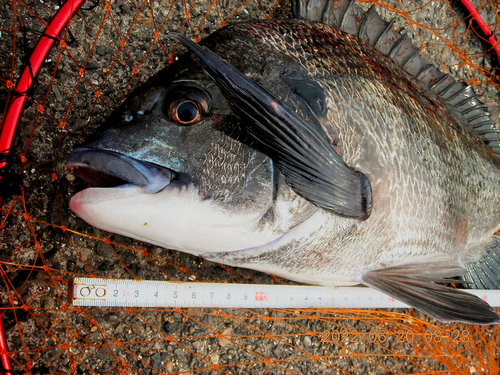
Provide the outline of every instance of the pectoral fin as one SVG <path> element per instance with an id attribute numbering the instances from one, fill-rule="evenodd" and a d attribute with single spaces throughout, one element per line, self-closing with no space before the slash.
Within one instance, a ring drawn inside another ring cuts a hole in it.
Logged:
<path id="1" fill-rule="evenodd" d="M 305 77 L 296 76 L 291 74 L 281 76 L 281 79 L 285 81 L 302 99 L 307 105 L 313 115 L 319 118 L 325 117 L 327 113 L 326 95 L 324 91 L 317 82 L 312 79 Z"/>
<path id="2" fill-rule="evenodd" d="M 242 119 L 251 139 L 249 143 L 255 148 L 272 158 L 285 177 L 287 184 L 293 188 L 295 192 L 319 207 L 332 211 L 339 215 L 364 220 L 371 214 L 372 200 L 371 186 L 365 175 L 349 167 L 332 148 L 319 124 L 311 124 L 307 122 L 276 97 L 259 85 L 246 77 L 209 50 L 176 33 L 169 33 L 170 37 L 180 42 L 193 53 L 204 69 L 214 80 L 233 109 Z"/>
<path id="3" fill-rule="evenodd" d="M 495 312 L 493 308 L 476 296 L 435 282 L 451 282 L 445 278 L 466 274 L 466 270 L 451 262 L 434 262 L 430 263 L 408 264 L 400 266 L 370 271 L 361 276 L 364 284 L 396 298 L 443 322 L 449 322 L 453 321 L 477 324 L 491 324 L 497 322 L 500 318 Z"/>

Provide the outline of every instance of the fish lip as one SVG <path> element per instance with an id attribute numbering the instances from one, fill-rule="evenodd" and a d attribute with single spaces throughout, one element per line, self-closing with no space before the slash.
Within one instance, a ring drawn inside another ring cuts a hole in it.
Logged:
<path id="1" fill-rule="evenodd" d="M 143 188 L 144 193 L 151 194 L 157 193 L 169 185 L 177 176 L 176 172 L 168 168 L 152 163 L 136 159 L 120 153 L 108 150 L 103 150 L 84 147 L 78 147 L 72 151 L 66 163 L 66 167 L 70 172 L 94 185 L 99 185 L 99 177 L 105 176 L 112 179 L 120 185 L 125 185 L 129 184 Z"/>

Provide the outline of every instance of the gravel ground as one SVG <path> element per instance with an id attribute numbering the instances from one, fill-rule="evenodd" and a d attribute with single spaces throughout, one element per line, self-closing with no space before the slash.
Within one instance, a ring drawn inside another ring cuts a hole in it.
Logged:
<path id="1" fill-rule="evenodd" d="M 205 369 L 204 373 L 233 373 L 362 374 L 411 373 L 442 370 L 447 374 L 447 361 L 435 358 L 454 349 L 467 358 L 467 346 L 450 342 L 440 346 L 420 340 L 418 346 L 409 344 L 408 332 L 421 337 L 427 332 L 472 332 L 472 328 L 464 325 L 435 325 L 419 321 L 420 314 L 409 310 L 399 315 L 372 312 L 191 309 L 143 310 L 75 309 L 68 305 L 66 279 L 74 275 L 184 281 L 275 283 L 285 282 L 260 273 L 217 265 L 192 256 L 155 247 L 95 229 L 75 217 L 68 209 L 68 198 L 85 186 L 65 170 L 64 161 L 74 145 L 80 142 L 116 108 L 123 96 L 164 66 L 173 49 L 163 32 L 167 30 L 178 31 L 185 22 L 184 13 L 190 6 L 182 2 L 158 1 L 141 9 L 141 2 L 128 0 L 111 3 L 111 17 L 106 18 L 103 3 L 91 10 L 79 10 L 69 29 L 76 40 L 61 53 L 55 47 L 46 61 L 32 94 L 33 102 L 23 113 L 12 154 L 27 157 L 24 166 L 17 157 L 4 180 L 4 211 L 0 259 L 5 287 L 0 292 L 3 305 L 12 304 L 4 312 L 4 323 L 16 370 L 37 374 L 60 373 L 91 374 L 149 374 L 186 372 Z M 454 21 L 464 18 L 460 9 L 450 8 L 446 2 L 428 2 L 414 1 L 414 8 L 425 7 L 409 15 L 418 22 L 440 30 L 440 34 L 463 46 L 471 53 L 485 49 L 478 37 L 462 35 L 465 26 L 447 29 Z M 414 43 L 437 44 L 424 50 L 428 59 L 449 70 L 456 78 L 485 80 L 448 49 L 443 50 L 432 32 L 408 29 Z M 201 31 L 202 37 L 217 29 L 242 1 L 220 1 L 204 19 L 211 2 L 201 1 L 191 6 L 188 28 Z M 22 65 L 23 33 L 16 33 L 15 54 L 11 29 L 0 29 L 0 55 L 8 57 L 0 61 L 0 77 L 16 81 Z M 251 1 L 236 11 L 231 21 L 262 18 L 262 9 L 268 14 L 276 3 Z M 58 1 L 31 0 L 23 3 L 47 23 L 58 7 Z M 21 3 L 15 3 L 17 12 L 26 28 L 42 31 L 42 24 Z M 487 85 L 479 88 L 493 112 L 497 113 L 498 93 L 494 87 Z M 11 3 L 0 4 L 0 27 L 11 28 L 13 11 Z M 170 11 L 168 21 L 157 42 L 153 44 L 154 24 L 160 25 Z M 0 82 L 0 107 L 4 108 L 9 96 L 6 85 Z M 285 3 L 276 9 L 275 17 L 289 17 L 290 9 Z M 39 36 L 27 32 L 27 47 L 32 49 Z M 135 17 L 137 22 L 125 42 L 125 52 L 119 48 Z M 490 57 L 473 60 L 479 66 L 491 66 Z M 343 341 L 333 336 L 324 341 L 326 333 L 338 330 Z M 394 13 L 381 8 L 383 17 L 388 20 Z M 396 28 L 408 24 L 408 20 L 397 18 Z M 84 69 L 84 80 L 80 78 L 79 67 Z M 482 371 L 468 366 L 469 373 Z M 130 78 L 138 65 L 137 76 Z M 370 341 L 372 331 L 376 338 Z"/>

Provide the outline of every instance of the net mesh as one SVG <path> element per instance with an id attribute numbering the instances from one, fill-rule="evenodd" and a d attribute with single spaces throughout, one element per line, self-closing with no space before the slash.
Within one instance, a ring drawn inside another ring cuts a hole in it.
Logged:
<path id="1" fill-rule="evenodd" d="M 59 3 L 47 0 L 14 0 L 0 4 L 0 104 L 5 117 L 8 102 L 15 96 L 26 96 L 27 100 L 2 179 L 0 266 L 0 307 L 8 349 L 0 354 L 9 356 L 15 374 L 168 374 L 172 373 L 249 374 L 265 373 L 282 374 L 499 374 L 500 327 L 438 323 L 412 310 L 332 310 L 136 308 L 116 309 L 72 307 L 68 300 L 68 282 L 71 277 L 86 276 L 163 280 L 280 284 L 288 281 L 253 271 L 223 266 L 95 229 L 75 217 L 68 209 L 69 198 L 85 186 L 65 169 L 64 161 L 74 145 L 79 143 L 120 104 L 128 93 L 176 57 L 173 42 L 164 36 L 167 30 L 182 31 L 197 41 L 227 23 L 255 18 L 289 17 L 290 10 L 286 0 L 153 1 L 141 0 L 86 2 L 63 31 L 46 59 L 32 90 L 19 94 L 14 86 L 37 40 L 59 8 Z M 468 13 L 454 1 L 418 1 L 411 2 L 364 1 L 364 9 L 376 3 L 384 19 L 396 18 L 395 26 L 406 31 L 425 56 L 443 70 L 472 85 L 496 117 L 499 110 L 497 59 L 488 38 L 476 28 Z M 494 34 L 498 26 L 498 4 L 482 0 L 472 2 Z"/>

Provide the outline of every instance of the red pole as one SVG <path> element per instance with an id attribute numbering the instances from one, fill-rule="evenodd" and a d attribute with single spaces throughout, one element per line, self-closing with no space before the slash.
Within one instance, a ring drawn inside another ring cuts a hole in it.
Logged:
<path id="1" fill-rule="evenodd" d="M 20 95 L 12 100 L 0 126 L 0 152 L 8 152 L 12 144 L 17 124 L 23 110 L 26 97 L 23 93 L 33 86 L 32 77 L 36 77 L 40 70 L 41 66 L 49 52 L 55 40 L 49 37 L 58 39 L 58 35 L 64 27 L 68 25 L 71 18 L 85 0 L 68 0 L 60 9 L 56 14 L 43 33 L 51 37 L 41 36 L 30 58 L 31 73 L 29 67 L 25 67 L 17 84 L 16 90 Z M 0 163 L 0 170 L 5 166 L 6 162 Z"/>
<path id="2" fill-rule="evenodd" d="M 32 78 L 37 76 L 44 61 L 55 41 L 54 39 L 45 36 L 41 36 L 30 58 L 31 73 L 28 65 L 23 71 L 16 87 L 16 91 L 20 94 L 12 100 L 0 126 L 0 153 L 8 153 L 13 141 L 18 122 L 24 107 L 26 97 L 23 93 L 27 91 L 32 86 L 33 82 Z M 64 27 L 68 25 L 73 15 L 79 8 L 85 0 L 67 0 L 56 14 L 44 32 L 47 35 L 59 39 L 58 36 Z M 5 375 L 10 375 L 12 370 L 2 320 L 0 315 L 0 359 Z M 0 184 L 1 182 L 1 173 L 7 162 L 0 162 Z M 1 206 L 1 195 L 0 197 L 0 208 Z"/>
<path id="3" fill-rule="evenodd" d="M 478 24 L 484 34 L 488 39 L 489 43 L 491 44 L 497 55 L 498 60 L 500 63 L 500 47 L 496 39 L 495 40 L 495 35 L 484 21 L 475 7 L 471 3 L 469 0 L 460 0 L 467 10 Z"/>
<path id="4" fill-rule="evenodd" d="M 8 353 L 8 348 L 6 339 L 3 326 L 3 322 L 0 320 L 0 359 L 2 364 L 3 374 L 7 375 L 11 375 L 10 371 L 12 370 L 12 365 L 11 367 L 10 359 Z"/>

